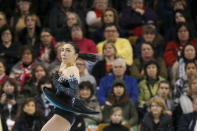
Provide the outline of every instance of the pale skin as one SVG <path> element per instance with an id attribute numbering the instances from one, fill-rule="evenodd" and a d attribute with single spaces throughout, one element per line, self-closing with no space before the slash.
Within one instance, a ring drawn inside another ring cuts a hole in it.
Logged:
<path id="1" fill-rule="evenodd" d="M 76 60 L 78 56 L 78 55 L 75 51 L 74 47 L 70 44 L 69 43 L 65 43 L 62 47 L 61 50 L 61 54 L 62 62 L 60 66 L 59 72 L 65 79 L 69 79 L 72 76 L 79 80 L 79 71 L 77 67 L 76 66 Z M 56 114 L 43 126 L 43 127 L 41 131 L 55 131 L 53 130 L 60 131 L 69 131 L 71 127 L 72 126 L 70 122 L 61 116 Z"/>

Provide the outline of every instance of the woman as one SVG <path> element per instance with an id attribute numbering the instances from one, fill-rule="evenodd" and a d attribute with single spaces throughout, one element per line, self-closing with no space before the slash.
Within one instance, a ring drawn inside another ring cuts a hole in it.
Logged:
<path id="1" fill-rule="evenodd" d="M 84 81 L 79 84 L 79 94 L 81 99 L 85 102 L 87 106 L 96 111 L 101 112 L 101 108 L 97 99 L 94 92 L 95 92 L 95 90 L 92 84 L 88 81 Z M 97 115 L 88 115 L 84 117 L 84 119 L 86 126 L 87 127 L 91 125 L 96 125 L 100 122 L 102 118 L 102 114 L 100 113 Z"/>
<path id="2" fill-rule="evenodd" d="M 159 75 L 160 69 L 157 63 L 158 62 L 152 61 L 148 61 L 150 62 L 147 62 L 144 68 L 144 70 L 145 78 L 139 82 L 140 95 L 139 98 L 139 106 L 142 107 L 146 107 L 147 103 L 150 99 L 156 95 L 158 90 L 160 81 L 164 80 L 164 78 Z"/>
<path id="3" fill-rule="evenodd" d="M 120 80 L 116 80 L 113 85 L 112 90 L 110 95 L 109 95 L 103 110 L 103 121 L 106 122 L 110 122 L 110 111 L 112 108 L 117 106 L 122 108 L 123 112 L 123 118 L 125 118 L 121 121 L 128 124 L 131 126 L 135 126 L 137 124 L 138 118 L 138 117 L 135 105 L 133 101 L 131 100 L 130 99 L 125 89 L 126 87 L 124 81 Z"/>
<path id="4" fill-rule="evenodd" d="M 109 42 L 111 41 L 107 42 L 106 42 L 103 47 L 103 59 L 97 62 L 94 66 L 92 70 L 92 74 L 95 78 L 97 82 L 98 85 L 99 83 L 101 78 L 108 74 L 112 72 L 112 64 L 115 59 L 117 55 L 117 51 L 115 45 L 114 46 L 113 42 Z"/>
<path id="5" fill-rule="evenodd" d="M 8 79 L 8 76 L 6 72 L 6 64 L 4 59 L 0 59 L 0 93 L 2 89 L 2 87 L 7 79 Z"/>
<path id="6" fill-rule="evenodd" d="M 179 23 L 176 28 L 176 38 L 175 40 L 168 43 L 167 44 L 167 45 L 164 52 L 164 59 L 166 63 L 168 68 L 171 69 L 175 61 L 180 57 L 181 53 L 182 50 L 185 45 L 190 44 L 194 46 L 196 51 L 197 51 L 197 39 L 193 38 L 192 37 L 192 31 L 187 23 Z"/>
<path id="7" fill-rule="evenodd" d="M 92 111 L 86 108 L 78 97 L 79 97 L 77 93 L 78 91 L 78 84 L 80 77 L 78 68 L 76 66 L 76 60 L 79 55 L 79 48 L 73 43 L 64 43 L 64 44 L 61 48 L 61 57 L 62 61 L 59 69 L 58 74 L 53 77 L 53 83 L 55 86 L 55 88 L 45 88 L 43 89 L 44 93 L 45 94 L 47 99 L 56 107 L 55 110 L 54 116 L 46 123 L 42 129 L 42 131 L 52 131 L 56 130 L 61 131 L 69 131 L 76 118 L 76 113 L 85 114 L 97 114 L 97 112 Z M 64 100 L 66 101 L 61 101 Z"/>
<path id="8" fill-rule="evenodd" d="M 40 40 L 41 40 L 39 44 L 37 46 L 35 50 L 36 50 L 37 54 L 37 59 L 42 62 L 48 67 L 50 64 L 55 58 L 55 47 L 57 43 L 55 40 L 55 39 L 52 34 L 51 30 L 48 28 L 43 28 L 41 31 L 40 36 Z"/>
<path id="9" fill-rule="evenodd" d="M 141 53 L 140 51 L 141 55 L 140 58 L 135 58 L 133 65 L 131 67 L 131 75 L 135 77 L 135 78 L 139 80 L 143 79 L 145 75 L 143 74 L 145 74 L 144 67 L 147 62 L 151 60 L 153 60 L 157 62 L 159 66 L 160 70 L 160 72 L 159 72 L 162 77 L 167 78 L 167 70 L 165 62 L 162 58 L 157 56 L 155 53 L 153 45 L 149 43 L 145 42 L 143 44 L 142 42 L 141 49 Z"/>
<path id="10" fill-rule="evenodd" d="M 134 51 L 135 56 L 133 57 L 138 57 L 139 59 L 140 55 L 140 48 L 143 43 L 143 42 L 147 42 L 151 44 L 154 48 L 155 55 L 160 56 L 158 57 L 163 57 L 163 55 L 165 44 L 163 37 L 161 36 L 157 30 L 157 27 L 155 25 L 151 24 L 147 24 L 142 27 L 143 31 L 142 32 L 142 36 L 138 38 L 134 44 L 134 49 L 135 53 Z"/>
<path id="11" fill-rule="evenodd" d="M 46 67 L 42 64 L 35 64 L 34 66 L 33 64 L 32 71 L 32 76 L 27 82 L 27 84 L 25 84 L 23 92 L 23 95 L 25 95 L 25 97 L 33 97 L 39 94 L 40 92 L 39 93 L 37 89 L 39 81 L 43 78 L 45 77 L 49 77 L 49 73 Z"/>
<path id="12" fill-rule="evenodd" d="M 10 73 L 10 71 L 12 67 L 19 59 L 18 55 L 19 55 L 20 44 L 15 42 L 14 39 L 14 33 L 12 29 L 9 26 L 5 26 L 1 28 L 0 35 L 1 36 L 0 43 L 0 57 L 6 60 L 7 67 L 7 71 L 9 71 L 6 73 Z"/>
<path id="13" fill-rule="evenodd" d="M 35 100 L 33 98 L 30 98 L 26 99 L 22 105 L 20 111 L 19 109 L 19 114 L 16 121 L 15 125 L 13 129 L 13 131 L 40 131 L 40 130 L 44 124 L 45 123 L 45 119 L 40 113 L 38 109 L 38 107 Z"/>
<path id="14" fill-rule="evenodd" d="M 187 76 L 185 72 L 185 66 L 188 61 L 193 61 L 197 62 L 197 54 L 194 46 L 190 44 L 186 45 L 185 45 L 182 50 L 181 53 L 180 58 L 173 64 L 172 69 L 172 75 L 171 73 L 172 77 L 171 76 L 172 80 L 172 83 L 176 83 L 174 82 L 178 79 L 182 79 L 187 80 L 186 76 L 187 78 Z"/>
<path id="15" fill-rule="evenodd" d="M 141 124 L 141 131 L 173 131 L 173 128 L 172 119 L 169 115 L 165 114 L 165 103 L 163 99 L 159 97 L 154 97 L 156 98 L 152 98 L 149 103 L 149 111 L 145 116 Z"/>

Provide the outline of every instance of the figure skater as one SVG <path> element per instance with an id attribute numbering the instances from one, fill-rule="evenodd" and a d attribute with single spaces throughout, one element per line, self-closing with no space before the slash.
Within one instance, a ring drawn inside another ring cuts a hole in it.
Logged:
<path id="1" fill-rule="evenodd" d="M 79 48 L 74 43 L 68 42 L 64 42 L 63 46 L 61 48 L 61 58 L 62 60 L 58 73 L 54 74 L 52 78 L 52 83 L 53 81 L 54 88 L 43 88 L 43 92 L 48 100 L 54 105 L 55 109 L 53 117 L 44 125 L 41 131 L 69 131 L 75 121 L 76 116 L 79 114 L 98 114 L 98 112 L 93 111 L 87 108 L 84 104 L 79 98 L 78 87 L 78 83 L 80 78 L 79 75 L 79 71 L 77 67 L 76 66 L 76 60 L 79 56 L 89 60 L 94 57 L 93 56 L 93 55 L 80 54 L 79 52 Z"/>

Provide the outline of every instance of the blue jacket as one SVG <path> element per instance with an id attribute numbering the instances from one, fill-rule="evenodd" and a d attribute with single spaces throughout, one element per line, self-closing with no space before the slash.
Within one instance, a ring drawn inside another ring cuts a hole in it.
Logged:
<path id="1" fill-rule="evenodd" d="M 113 83 L 115 79 L 115 75 L 111 74 L 106 76 L 101 79 L 99 85 L 99 89 L 97 91 L 97 97 L 100 104 L 103 105 L 105 104 L 106 99 L 111 92 Z M 123 78 L 125 82 L 126 86 L 126 91 L 130 97 L 135 103 L 137 102 L 138 94 L 138 87 L 137 80 L 134 78 L 130 76 L 126 75 L 124 75 L 124 78 Z"/>

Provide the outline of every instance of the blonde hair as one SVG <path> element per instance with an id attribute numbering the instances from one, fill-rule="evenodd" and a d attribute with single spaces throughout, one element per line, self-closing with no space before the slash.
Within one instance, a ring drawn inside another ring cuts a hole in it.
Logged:
<path id="1" fill-rule="evenodd" d="M 35 14 L 29 14 L 25 16 L 24 21 L 26 24 L 27 20 L 28 16 L 29 17 L 33 19 L 35 22 L 36 26 L 39 26 L 40 28 L 41 24 L 39 17 Z"/>
<path id="2" fill-rule="evenodd" d="M 107 45 L 111 45 L 115 51 L 115 56 L 117 56 L 117 50 L 115 46 L 114 42 L 110 41 L 106 41 L 103 46 L 102 51 L 103 54 L 105 48 Z"/>
<path id="3" fill-rule="evenodd" d="M 166 110 L 166 105 L 164 99 L 160 97 L 154 97 L 149 101 L 148 106 L 149 104 L 149 109 L 153 103 L 154 103 L 162 107 L 162 114 L 165 114 Z"/>

